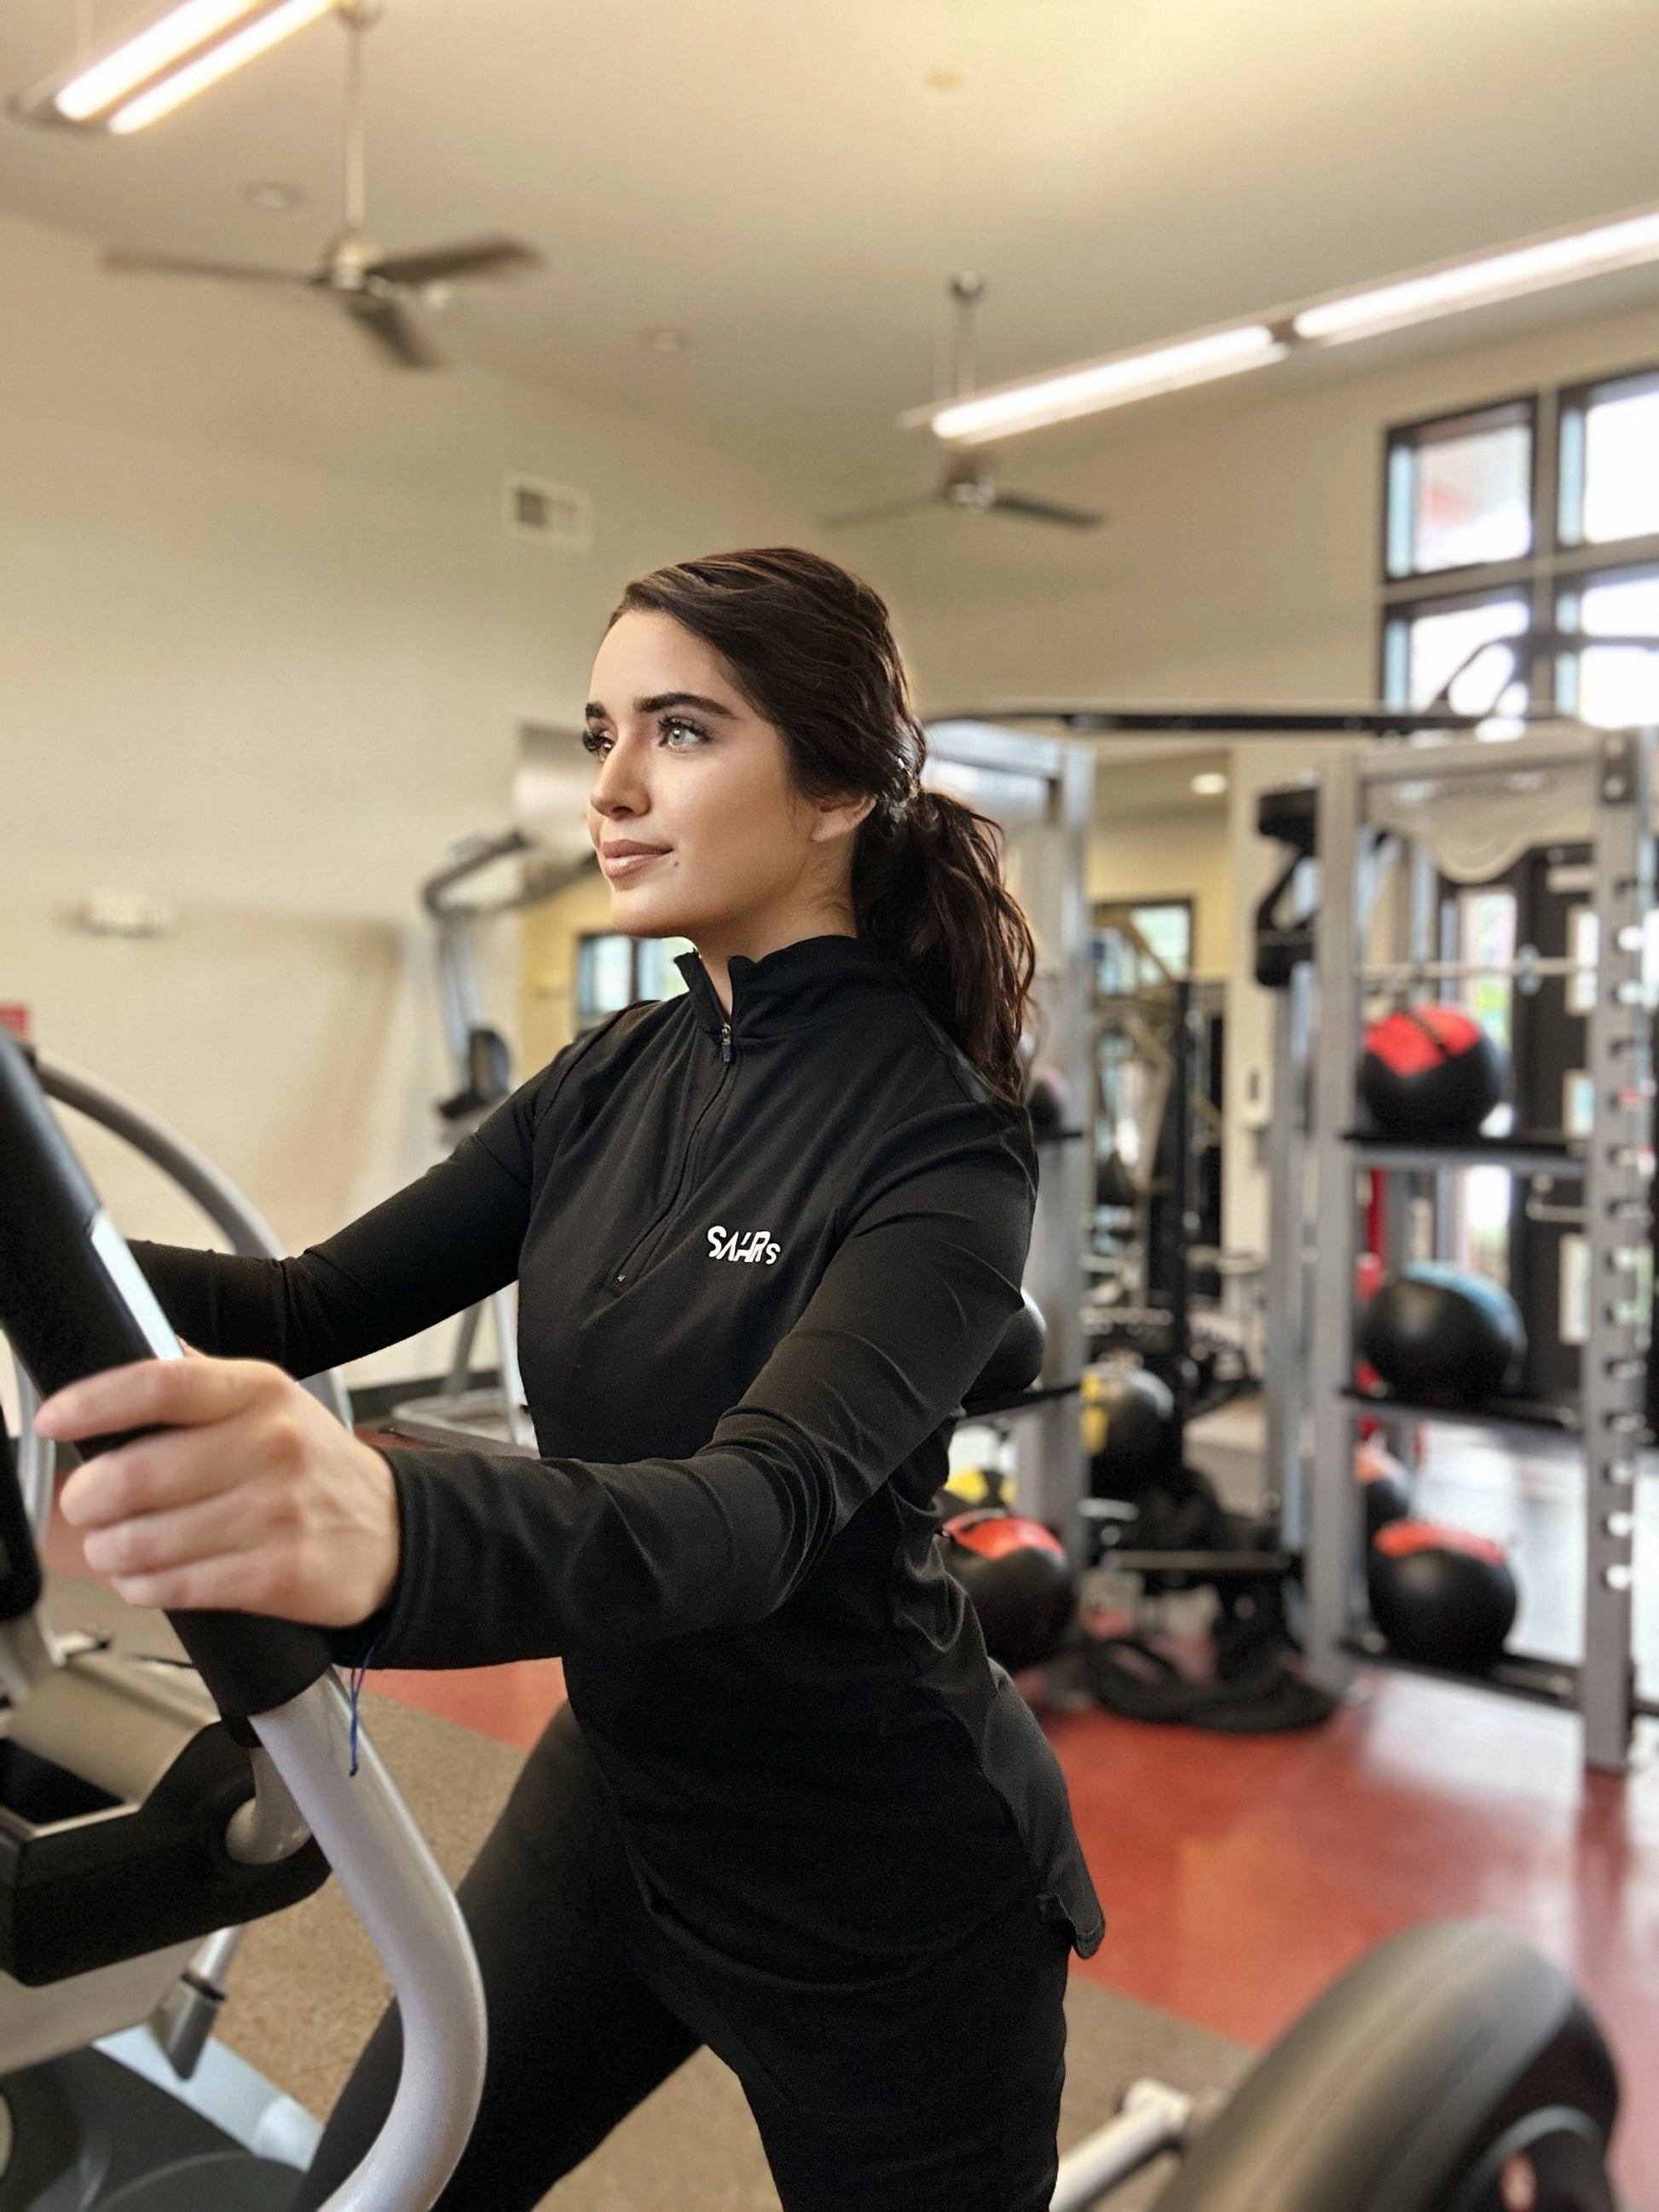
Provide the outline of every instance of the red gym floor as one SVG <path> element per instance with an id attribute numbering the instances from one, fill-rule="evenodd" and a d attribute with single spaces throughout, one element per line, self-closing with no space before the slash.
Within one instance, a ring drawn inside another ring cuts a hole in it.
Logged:
<path id="1" fill-rule="evenodd" d="M 1094 1711 L 1043 1717 L 1068 1778 L 1078 1827 L 1110 1923 L 1103 1948 L 1075 1970 L 1204 2027 L 1258 2045 L 1269 2041 L 1334 1975 L 1382 1936 L 1425 1917 L 1481 1912 L 1506 1923 L 1570 1969 L 1614 2045 L 1626 2090 L 1614 2166 L 1631 2212 L 1659 2212 L 1659 1759 L 1622 1778 L 1582 1773 L 1574 1723 L 1558 1714 L 1405 1676 L 1369 1677 L 1332 1723 L 1304 1735 L 1236 1739 L 1127 1723 Z M 450 1674 L 387 1671 L 371 1677 L 375 1690 L 526 1748 L 564 1695 L 560 1666 L 545 1662 Z M 58 1522 L 46 1550 L 52 1566 L 77 1570 L 79 1545 Z"/>

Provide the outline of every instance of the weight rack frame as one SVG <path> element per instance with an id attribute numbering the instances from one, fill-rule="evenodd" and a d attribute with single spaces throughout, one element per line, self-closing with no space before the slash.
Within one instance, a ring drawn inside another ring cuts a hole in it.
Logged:
<path id="1" fill-rule="evenodd" d="M 1650 1218 L 1653 1129 L 1650 994 L 1643 975 L 1643 921 L 1654 900 L 1652 814 L 1654 729 L 1603 731 L 1565 722 L 1535 725 L 1514 742 L 1333 747 L 1319 769 L 1316 955 L 1317 1033 L 1312 1110 L 1316 1192 L 1309 1383 L 1314 1416 L 1313 1458 L 1305 1488 L 1306 1656 L 1310 1678 L 1334 1693 L 1346 1690 L 1357 1665 L 1399 1665 L 1358 1627 L 1363 1603 L 1358 1488 L 1351 1477 L 1355 1421 L 1369 1413 L 1510 1431 L 1540 1425 L 1521 1407 L 1456 1413 L 1363 1398 L 1354 1388 L 1358 1176 L 1367 1164 L 1399 1164 L 1402 1151 L 1424 1169 L 1467 1167 L 1474 1157 L 1526 1174 L 1534 1164 L 1535 1140 L 1405 1147 L 1355 1133 L 1356 1074 L 1361 1047 L 1369 851 L 1377 830 L 1370 805 L 1379 790 L 1407 782 L 1471 782 L 1530 771 L 1583 781 L 1593 823 L 1593 905 L 1599 926 L 1595 995 L 1587 1016 L 1587 1059 L 1595 1100 L 1589 1136 L 1550 1160 L 1550 1172 L 1583 1178 L 1591 1297 L 1575 1431 L 1584 1457 L 1583 1662 L 1577 1666 L 1516 1656 L 1482 1675 L 1413 1666 L 1409 1669 L 1578 1712 L 1587 1766 L 1620 1771 L 1629 1764 L 1635 1720 L 1659 1708 L 1638 1698 L 1632 1642 L 1635 1484 L 1645 1433 L 1644 1388 L 1651 1318 Z M 1540 821 L 1540 843 L 1559 833 Z"/>

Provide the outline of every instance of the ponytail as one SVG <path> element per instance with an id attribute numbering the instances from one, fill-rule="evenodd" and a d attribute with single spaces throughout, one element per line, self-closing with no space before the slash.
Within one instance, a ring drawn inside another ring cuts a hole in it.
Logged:
<path id="1" fill-rule="evenodd" d="M 995 825 L 949 795 L 919 788 L 896 820 L 874 812 L 860 830 L 852 881 L 858 933 L 904 969 L 916 989 L 1001 1103 L 1013 1108 L 1023 1101 L 1025 1076 L 1018 1048 L 1035 975 L 1036 949 L 1026 918 L 1002 881 Z"/>
<path id="2" fill-rule="evenodd" d="M 679 563 L 631 582 L 611 619 L 633 610 L 665 613 L 718 653 L 757 711 L 781 733 L 798 787 L 813 799 L 867 794 L 875 805 L 855 834 L 851 893 L 858 935 L 896 963 L 1001 1105 L 1018 1109 L 1025 1088 L 1019 1050 L 1035 975 L 1036 951 L 1029 924 L 1002 879 L 996 826 L 957 800 L 921 787 L 927 748 L 884 602 L 870 586 L 822 556 L 787 548 L 747 550 Z"/>

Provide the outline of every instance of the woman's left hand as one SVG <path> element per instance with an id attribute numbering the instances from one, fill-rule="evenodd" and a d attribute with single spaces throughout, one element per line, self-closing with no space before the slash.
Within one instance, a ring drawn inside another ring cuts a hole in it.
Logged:
<path id="1" fill-rule="evenodd" d="M 140 1429 L 155 1430 L 81 1465 L 65 1484 L 59 1498 L 64 1518 L 82 1534 L 87 1565 L 131 1604 L 166 1609 L 240 1609 L 324 1626 L 353 1626 L 386 1603 L 396 1582 L 400 1546 L 392 1469 L 283 1370 L 260 1361 L 216 1359 L 193 1353 L 182 1359 L 139 1362 L 91 1376 L 56 1394 L 38 1410 L 35 1426 L 42 1437 L 68 1442 Z"/>

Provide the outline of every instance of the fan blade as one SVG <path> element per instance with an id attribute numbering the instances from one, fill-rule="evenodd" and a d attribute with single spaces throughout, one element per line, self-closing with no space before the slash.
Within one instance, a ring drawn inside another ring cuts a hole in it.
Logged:
<path id="1" fill-rule="evenodd" d="M 998 491 L 988 503 L 984 511 L 1002 513 L 1025 519 L 1080 529 L 1102 527 L 1109 519 L 1103 512 L 1085 509 L 1017 493 Z"/>
<path id="2" fill-rule="evenodd" d="M 221 263 L 118 249 L 107 249 L 102 258 L 102 267 L 111 273 L 130 273 L 199 277 L 249 283 L 304 285 L 313 281 L 307 274 L 249 264 Z"/>
<path id="3" fill-rule="evenodd" d="M 543 257 L 531 247 L 507 236 L 495 236 L 385 258 L 374 264 L 369 274 L 386 283 L 417 289 L 433 283 L 463 279 L 524 273 L 544 265 Z"/>
<path id="4" fill-rule="evenodd" d="M 845 511 L 818 518 L 826 527 L 839 528 L 890 520 L 927 509 L 939 503 L 941 495 L 935 491 L 855 510 Z"/>
<path id="5" fill-rule="evenodd" d="M 444 366 L 442 356 L 434 349 L 397 301 L 369 292 L 337 294 L 361 329 L 380 350 L 400 368 L 428 370 Z"/>

